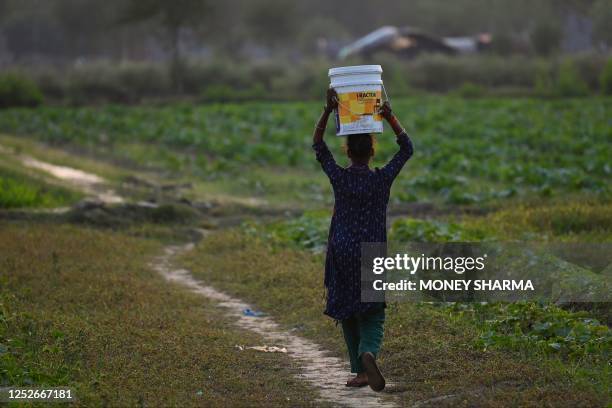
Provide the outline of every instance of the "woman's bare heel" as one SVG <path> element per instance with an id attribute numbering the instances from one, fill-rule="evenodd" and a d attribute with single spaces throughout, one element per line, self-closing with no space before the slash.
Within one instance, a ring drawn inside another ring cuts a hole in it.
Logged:
<path id="1" fill-rule="evenodd" d="M 368 385 L 368 381 L 365 373 L 363 374 L 359 374 L 355 377 L 349 380 L 346 384 L 347 387 L 363 387 Z"/>
<path id="2" fill-rule="evenodd" d="M 369 385 L 371 389 L 377 392 L 382 391 L 385 387 L 385 380 L 376 363 L 376 360 L 374 356 L 371 352 L 363 352 L 361 358 L 362 364 L 366 371 Z"/>

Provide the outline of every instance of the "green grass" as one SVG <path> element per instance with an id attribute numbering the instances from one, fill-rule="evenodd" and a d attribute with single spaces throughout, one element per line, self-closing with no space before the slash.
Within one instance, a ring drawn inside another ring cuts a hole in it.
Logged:
<path id="1" fill-rule="evenodd" d="M 74 388 L 80 406 L 148 406 L 152 405 L 199 406 L 269 406 L 314 404 L 315 397 L 310 389 L 293 377 L 295 371 L 288 356 L 276 353 L 239 352 L 235 344 L 262 345 L 262 338 L 237 330 L 219 314 L 217 306 L 203 298 L 166 282 L 147 265 L 162 250 L 158 241 L 133 238 L 122 234 L 67 226 L 2 223 L 0 227 L 0 247 L 2 251 L 0 262 L 0 386 L 69 386 Z"/>
<path id="2" fill-rule="evenodd" d="M 485 327 L 452 311 L 424 304 L 400 303 L 389 307 L 381 363 L 389 378 L 407 392 L 399 394 L 405 405 L 437 396 L 460 393 L 466 405 L 504 406 L 511 405 L 580 405 L 595 406 L 604 404 L 609 396 L 606 388 L 610 378 L 605 361 L 567 361 L 555 354 L 538 354 L 527 348 L 482 349 L 480 339 Z M 200 277 L 216 286 L 256 304 L 261 310 L 270 313 L 286 327 L 323 344 L 338 355 L 344 355 L 344 347 L 339 328 L 321 313 L 324 307 L 323 288 L 323 257 L 304 250 L 277 244 L 265 237 L 261 238 L 239 229 L 220 232 L 202 242 L 195 251 L 184 255 L 183 263 Z"/>
<path id="3" fill-rule="evenodd" d="M 12 170 L 0 167 L 0 208 L 46 208 L 66 206 L 77 201 L 82 195 L 76 192 L 61 187 L 48 184 L 43 181 L 17 171 Z"/>
<path id="4" fill-rule="evenodd" d="M 464 228 L 473 231 L 480 231 L 490 236 L 498 237 L 510 240 L 546 239 L 560 241 L 595 242 L 609 242 L 612 238 L 612 202 L 608 200 L 601 200 L 587 197 L 570 197 L 549 202 L 519 202 L 491 213 L 484 217 L 466 217 L 462 220 Z"/>
<path id="5" fill-rule="evenodd" d="M 450 97 L 421 97 L 394 100 L 394 109 L 413 137 L 416 149 L 414 157 L 396 183 L 392 196 L 395 202 L 432 200 L 453 205 L 480 205 L 516 197 L 557 197 L 575 193 L 585 193 L 609 197 L 611 168 L 609 164 L 611 132 L 608 119 L 612 110 L 612 99 L 606 98 L 573 100 L 491 99 L 467 100 Z M 310 148 L 312 127 L 318 115 L 319 103 L 270 103 L 254 102 L 245 104 L 175 105 L 160 107 L 131 107 L 71 108 L 47 107 L 35 110 L 13 109 L 0 112 L 0 131 L 30 136 L 47 143 L 76 146 L 151 168 L 173 172 L 188 177 L 228 185 L 246 194 L 283 199 L 296 193 L 295 201 L 324 199 L 329 195 Z M 278 192 L 287 182 L 273 178 L 288 171 L 311 173 L 317 187 L 312 192 L 298 182 L 283 195 Z M 380 137 L 375 165 L 383 165 L 397 148 L 389 131 Z M 332 135 L 329 125 L 328 140 L 340 164 L 347 161 L 339 149 L 340 139 Z M 264 178 L 252 169 L 266 168 L 270 177 Z"/>

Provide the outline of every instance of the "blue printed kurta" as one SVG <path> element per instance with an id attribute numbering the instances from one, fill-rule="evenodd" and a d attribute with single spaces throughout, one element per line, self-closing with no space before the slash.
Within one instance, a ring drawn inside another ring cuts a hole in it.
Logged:
<path id="1" fill-rule="evenodd" d="M 324 141 L 313 144 L 317 159 L 330 181 L 333 189 L 335 204 L 329 232 L 325 269 L 324 283 L 327 290 L 327 301 L 325 313 L 334 319 L 341 320 L 348 318 L 357 313 L 363 313 L 377 304 L 373 303 L 362 303 L 360 289 L 361 279 L 360 264 L 361 242 L 386 242 L 386 212 L 392 183 L 406 162 L 413 155 L 413 146 L 407 134 L 403 133 L 396 138 L 400 149 L 384 168 L 371 170 L 367 165 L 355 165 L 345 168 L 338 166 Z"/>

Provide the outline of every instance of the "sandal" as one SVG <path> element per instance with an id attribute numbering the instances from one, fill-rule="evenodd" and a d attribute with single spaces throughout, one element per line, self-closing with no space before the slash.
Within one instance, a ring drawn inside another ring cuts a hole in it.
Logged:
<path id="1" fill-rule="evenodd" d="M 368 378 L 368 383 L 371 389 L 377 392 L 382 391 L 385 387 L 385 380 L 376 363 L 376 360 L 373 354 L 369 352 L 364 352 L 361 356 L 362 364 L 366 371 Z"/>

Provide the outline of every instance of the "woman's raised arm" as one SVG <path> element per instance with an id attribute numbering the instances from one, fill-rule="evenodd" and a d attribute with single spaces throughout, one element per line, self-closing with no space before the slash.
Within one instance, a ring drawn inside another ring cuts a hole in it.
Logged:
<path id="1" fill-rule="evenodd" d="M 391 183 L 399 173 L 406 162 L 413 155 L 413 147 L 412 142 L 406 132 L 397 118 L 393 113 L 390 105 L 388 101 L 385 101 L 380 110 L 381 115 L 389 124 L 392 128 L 396 136 L 396 140 L 401 149 L 394 155 L 394 157 L 380 170 L 384 175 Z"/>
<path id="2" fill-rule="evenodd" d="M 313 148 L 316 153 L 316 157 L 319 162 L 332 183 L 333 184 L 337 178 L 340 172 L 340 168 L 336 163 L 331 153 L 324 142 L 323 138 L 329 116 L 334 109 L 338 106 L 336 91 L 329 87 L 327 94 L 327 102 L 321 115 L 316 125 L 313 135 Z"/>
<path id="3" fill-rule="evenodd" d="M 316 144 L 322 141 L 323 139 L 329 116 L 333 110 L 337 108 L 338 104 L 337 95 L 336 91 L 332 88 L 327 89 L 326 104 L 324 107 L 324 110 L 319 119 L 316 125 L 313 135 L 313 144 Z"/>

